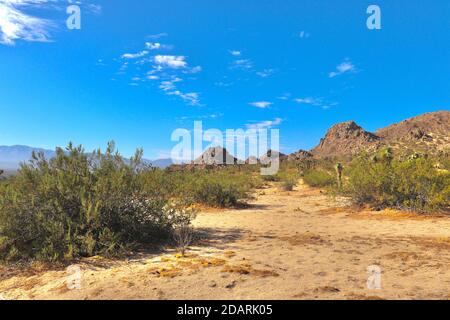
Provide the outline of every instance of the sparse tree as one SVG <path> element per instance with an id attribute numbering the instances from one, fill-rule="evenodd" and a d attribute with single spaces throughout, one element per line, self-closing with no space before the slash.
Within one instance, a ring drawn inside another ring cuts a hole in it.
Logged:
<path id="1" fill-rule="evenodd" d="M 192 243 L 194 231 L 192 227 L 188 224 L 184 224 L 175 228 L 173 231 L 173 238 L 176 244 L 177 248 L 180 252 L 183 257 L 185 256 L 186 251 L 191 243 Z"/>

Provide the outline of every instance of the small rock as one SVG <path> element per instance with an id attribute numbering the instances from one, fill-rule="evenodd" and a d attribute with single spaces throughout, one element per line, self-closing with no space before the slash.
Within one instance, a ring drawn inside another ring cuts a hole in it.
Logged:
<path id="1" fill-rule="evenodd" d="M 234 281 L 225 286 L 226 289 L 231 289 L 235 287 L 236 285 L 236 281 Z"/>
<path id="2" fill-rule="evenodd" d="M 217 287 L 217 283 L 215 281 L 211 281 L 209 284 L 209 288 L 210 287 L 212 288 Z"/>

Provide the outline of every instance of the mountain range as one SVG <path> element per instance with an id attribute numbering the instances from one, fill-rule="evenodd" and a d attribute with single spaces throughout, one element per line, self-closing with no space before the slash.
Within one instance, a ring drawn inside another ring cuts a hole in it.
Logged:
<path id="1" fill-rule="evenodd" d="M 42 152 L 47 159 L 53 158 L 55 155 L 55 151 L 40 148 L 36 148 L 28 146 L 20 145 L 15 145 L 13 146 L 0 146 L 0 169 L 7 171 L 14 171 L 18 169 L 21 163 L 28 162 L 31 158 L 32 152 Z M 164 168 L 168 167 L 172 164 L 172 160 L 168 159 L 148 160 L 144 159 L 143 161 L 147 164 L 151 164 L 153 167 Z"/>
<path id="2" fill-rule="evenodd" d="M 317 158 L 351 156 L 363 151 L 373 151 L 385 147 L 390 147 L 395 150 L 433 153 L 441 151 L 450 152 L 450 111 L 437 111 L 414 117 L 378 130 L 374 133 L 365 130 L 353 121 L 342 122 L 330 128 L 317 146 L 310 151 L 300 150 L 289 155 L 280 154 L 281 159 L 291 161 L 312 157 Z M 13 146 L 0 146 L 0 168 L 7 171 L 17 170 L 21 163 L 30 160 L 32 152 L 43 152 L 46 158 L 54 157 L 55 151 L 20 145 Z M 213 165 L 217 156 L 230 163 L 237 163 L 238 159 L 234 158 L 225 148 L 215 147 L 207 150 L 190 165 Z M 170 167 L 173 163 L 171 159 L 159 159 L 154 161 L 144 160 L 145 164 L 150 164 L 155 167 L 163 168 Z M 268 151 L 268 157 L 274 151 Z"/>
<path id="3" fill-rule="evenodd" d="M 309 151 L 299 150 L 289 155 L 279 154 L 281 161 L 292 161 L 301 160 L 307 158 L 319 158 L 350 157 L 364 151 L 370 152 L 375 151 L 381 148 L 389 147 L 401 153 L 411 153 L 415 152 L 424 153 L 450 152 L 450 111 L 437 111 L 410 118 L 403 121 L 378 130 L 374 133 L 367 131 L 353 121 L 348 121 L 336 124 L 329 129 L 316 147 Z M 232 159 L 229 163 L 238 162 L 224 147 L 214 147 L 208 149 L 197 159 L 191 164 L 183 166 L 214 165 L 216 160 Z M 260 159 L 263 163 L 264 158 L 270 157 L 273 152 L 278 153 L 277 151 L 268 151 L 267 155 L 263 155 Z M 252 157 L 253 162 L 257 160 L 253 156 L 245 161 L 249 163 Z"/>

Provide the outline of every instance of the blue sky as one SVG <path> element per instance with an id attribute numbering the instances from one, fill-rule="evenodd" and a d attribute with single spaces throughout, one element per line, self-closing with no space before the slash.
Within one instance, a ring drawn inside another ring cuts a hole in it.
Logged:
<path id="1" fill-rule="evenodd" d="M 341 121 L 354 120 L 369 131 L 422 113 L 450 109 L 450 4 L 449 0 L 419 1 L 371 1 L 229 0 L 225 1 L 117 0 L 77 1 L 81 9 L 81 30 L 69 30 L 66 26 L 68 1 L 32 0 L 0 0 L 0 108 L 1 114 L 0 145 L 22 144 L 48 148 L 65 145 L 70 141 L 83 145 L 89 150 L 104 146 L 108 140 L 115 140 L 121 152 L 128 156 L 138 147 L 143 147 L 147 158 L 165 157 L 176 143 L 170 141 L 171 132 L 177 128 L 193 129 L 193 120 L 202 120 L 204 128 L 233 129 L 255 126 L 280 129 L 282 152 L 315 147 L 329 126 Z M 367 7 L 376 3 L 381 9 L 382 30 L 370 30 L 366 27 Z"/>

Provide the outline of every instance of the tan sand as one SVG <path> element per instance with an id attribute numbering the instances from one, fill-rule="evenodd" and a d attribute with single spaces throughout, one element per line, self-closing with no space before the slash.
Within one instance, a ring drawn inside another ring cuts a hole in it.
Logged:
<path id="1" fill-rule="evenodd" d="M 201 238 L 185 257 L 176 256 L 170 249 L 162 253 L 146 253 L 127 260 L 112 261 L 99 258 L 86 259 L 79 264 L 81 268 L 81 289 L 71 291 L 67 287 L 67 275 L 64 269 L 53 271 L 43 271 L 32 274 L 8 274 L 6 269 L 0 277 L 0 298 L 9 299 L 446 299 L 450 298 L 450 217 L 426 217 L 390 211 L 375 212 L 365 211 L 356 212 L 346 208 L 344 199 L 334 199 L 318 190 L 299 185 L 293 192 L 280 191 L 273 187 L 261 190 L 249 209 L 202 212 L 194 222 Z M 374 265 L 381 267 L 381 289 L 367 289 L 368 274 L 367 268 Z"/>

